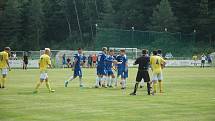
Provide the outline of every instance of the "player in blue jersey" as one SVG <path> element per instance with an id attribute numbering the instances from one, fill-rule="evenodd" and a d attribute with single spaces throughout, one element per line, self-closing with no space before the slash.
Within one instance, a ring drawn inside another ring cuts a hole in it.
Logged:
<path id="1" fill-rule="evenodd" d="M 78 76 L 79 76 L 80 87 L 83 87 L 82 74 L 81 64 L 82 66 L 83 64 L 83 55 L 82 54 L 83 50 L 80 48 L 78 48 L 78 54 L 75 54 L 74 57 L 74 64 L 73 69 L 74 73 L 73 76 L 72 76 L 67 80 L 65 82 L 65 87 L 67 87 L 69 82 L 73 80 Z"/>
<path id="2" fill-rule="evenodd" d="M 97 75 L 95 88 L 99 88 L 99 86 L 107 87 L 106 84 L 106 74 L 107 74 L 105 66 L 105 60 L 107 56 L 106 53 L 107 55 L 107 49 L 108 48 L 104 47 L 102 48 L 102 52 L 98 54 L 97 61 Z"/>
<path id="3" fill-rule="evenodd" d="M 121 55 L 117 56 L 117 61 L 121 63 L 119 63 L 117 69 L 118 71 L 117 77 L 121 76 L 119 77 L 121 77 L 121 82 L 122 88 L 120 89 L 125 89 L 126 87 L 126 80 L 128 77 L 128 60 L 126 56 L 125 49 L 121 49 L 120 52 L 120 54 Z"/>
<path id="4" fill-rule="evenodd" d="M 107 77 L 108 87 L 112 87 L 112 83 L 116 81 L 116 79 L 112 69 L 114 64 L 117 64 L 117 62 L 114 56 L 114 50 L 109 50 L 109 52 L 106 59 L 105 60 L 105 64 L 107 73 Z"/>

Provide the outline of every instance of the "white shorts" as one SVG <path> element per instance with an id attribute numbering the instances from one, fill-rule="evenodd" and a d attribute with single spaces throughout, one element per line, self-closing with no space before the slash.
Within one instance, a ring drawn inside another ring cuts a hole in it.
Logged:
<path id="1" fill-rule="evenodd" d="M 156 81 L 163 80 L 163 77 L 162 72 L 160 73 L 153 73 L 152 81 Z"/>
<path id="2" fill-rule="evenodd" d="M 3 75 L 7 75 L 8 73 L 8 69 L 6 68 L 5 68 L 1 69 L 2 76 Z"/>
<path id="3" fill-rule="evenodd" d="M 47 72 L 41 72 L 40 75 L 40 80 L 45 80 L 49 77 L 48 76 Z"/>

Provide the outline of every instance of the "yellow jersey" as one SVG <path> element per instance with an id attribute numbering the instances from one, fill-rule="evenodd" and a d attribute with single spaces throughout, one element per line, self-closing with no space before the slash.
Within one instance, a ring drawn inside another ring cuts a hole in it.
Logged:
<path id="1" fill-rule="evenodd" d="M 162 57 L 158 56 L 151 56 L 150 58 L 150 62 L 153 73 L 161 73 L 162 69 L 162 64 L 166 63 L 165 62 L 165 61 Z"/>
<path id="2" fill-rule="evenodd" d="M 39 61 L 39 65 L 40 71 L 47 71 L 48 66 L 52 63 L 51 62 L 49 55 L 45 54 L 44 54 L 42 55 L 41 56 Z"/>
<path id="3" fill-rule="evenodd" d="M 196 61 L 198 57 L 195 55 L 191 58 Z"/>
<path id="4" fill-rule="evenodd" d="M 5 68 L 9 68 L 8 67 L 7 61 L 9 60 L 9 56 L 7 52 L 6 51 L 2 51 L 1 53 L 0 51 L 0 67 L 1 69 Z"/>

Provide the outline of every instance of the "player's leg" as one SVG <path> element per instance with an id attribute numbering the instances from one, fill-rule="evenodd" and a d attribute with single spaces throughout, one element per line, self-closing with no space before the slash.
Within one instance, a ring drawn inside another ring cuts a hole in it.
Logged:
<path id="1" fill-rule="evenodd" d="M 143 76 L 144 82 L 148 83 L 147 84 L 147 92 L 149 96 L 150 94 L 151 87 L 150 82 L 150 77 L 148 71 L 144 71 L 144 75 Z"/>
<path id="2" fill-rule="evenodd" d="M 7 75 L 8 74 L 8 70 L 6 68 L 5 69 L 1 69 L 2 71 L 2 75 L 1 83 L 0 86 L 1 84 L 1 88 L 5 88 L 5 84 Z"/>
<path id="3" fill-rule="evenodd" d="M 118 80 L 121 75 L 122 75 L 122 71 L 119 69 L 117 69 L 117 76 L 115 82 L 115 86 L 116 88 L 118 84 Z M 121 83 L 121 82 L 120 81 L 120 83 Z"/>
<path id="4" fill-rule="evenodd" d="M 39 88 L 45 80 L 46 76 L 44 72 L 41 72 L 40 75 L 40 79 L 37 83 L 35 89 L 33 93 L 37 93 L 39 89 Z"/>
<path id="5" fill-rule="evenodd" d="M 100 86 L 100 84 L 102 76 L 99 74 L 97 74 L 96 81 L 95 88 L 99 88 Z"/>
<path id="6" fill-rule="evenodd" d="M 157 90 L 157 84 L 158 78 L 156 73 L 154 73 L 153 75 L 152 84 L 153 86 L 153 90 L 152 94 L 154 95 L 155 92 L 156 94 Z"/>
<path id="7" fill-rule="evenodd" d="M 108 75 L 107 74 L 107 70 L 103 69 L 101 71 L 102 76 L 101 81 L 102 88 L 103 87 L 107 88 L 107 79 Z"/>
<path id="8" fill-rule="evenodd" d="M 162 72 L 158 74 L 158 80 L 160 93 L 164 92 L 163 91 L 163 77 Z"/>
<path id="9" fill-rule="evenodd" d="M 136 78 L 136 82 L 134 87 L 134 91 L 131 93 L 129 94 L 132 95 L 136 95 L 137 90 L 138 86 L 142 79 L 142 76 L 140 71 L 138 71 Z"/>
<path id="10" fill-rule="evenodd" d="M 49 80 L 48 79 L 48 75 L 47 78 L 45 80 L 46 86 L 50 93 L 51 92 L 55 92 L 55 90 L 53 90 L 50 86 Z"/>
<path id="11" fill-rule="evenodd" d="M 110 87 L 112 87 L 112 84 L 115 82 L 116 78 L 113 72 L 112 71 L 111 78 Z"/>
<path id="12" fill-rule="evenodd" d="M 100 68 L 97 67 L 97 74 L 96 81 L 95 88 L 99 88 L 101 85 L 101 79 L 102 77 Z"/>
<path id="13" fill-rule="evenodd" d="M 69 79 L 64 82 L 65 87 L 68 87 L 69 82 L 73 80 L 77 77 L 79 72 L 75 70 L 74 69 L 74 73 L 73 76 L 69 77 Z"/>
<path id="14" fill-rule="evenodd" d="M 126 78 L 128 77 L 128 73 L 127 72 L 123 72 L 121 76 L 121 80 L 122 88 L 120 89 L 125 89 L 126 87 Z"/>
<path id="15" fill-rule="evenodd" d="M 79 79 L 80 87 L 84 87 L 83 86 L 82 74 L 82 70 L 80 68 L 79 73 Z"/>

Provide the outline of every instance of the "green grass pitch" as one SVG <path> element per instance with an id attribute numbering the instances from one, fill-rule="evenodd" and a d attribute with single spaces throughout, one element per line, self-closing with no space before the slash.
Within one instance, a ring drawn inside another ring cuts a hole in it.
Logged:
<path id="1" fill-rule="evenodd" d="M 7 89 L 0 89 L 0 121 L 215 121 L 215 68 L 207 68 L 203 69 L 197 68 L 168 68 L 164 69 L 164 89 L 165 93 L 161 94 L 157 94 L 154 96 L 147 96 L 146 88 L 139 89 L 136 96 L 129 96 L 129 94 L 133 89 L 133 83 L 135 79 L 137 68 L 130 68 L 129 71 L 128 87 L 124 94 L 119 88 L 107 89 L 102 88 L 100 89 L 91 88 L 95 82 L 95 69 L 84 69 L 83 72 L 85 84 L 86 88 L 79 88 L 78 78 L 71 83 L 70 83 L 68 88 L 64 88 L 64 80 L 70 76 L 73 72 L 69 69 L 55 69 L 49 70 L 49 76 L 52 88 L 57 92 L 49 94 L 44 84 L 40 89 L 39 94 L 32 94 L 36 82 L 39 76 L 39 69 L 32 69 L 25 71 L 17 69 L 12 70 L 9 74 L 8 80 L 6 85 Z"/>

